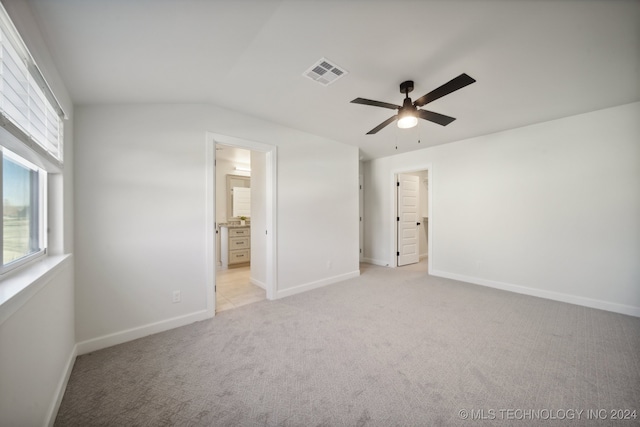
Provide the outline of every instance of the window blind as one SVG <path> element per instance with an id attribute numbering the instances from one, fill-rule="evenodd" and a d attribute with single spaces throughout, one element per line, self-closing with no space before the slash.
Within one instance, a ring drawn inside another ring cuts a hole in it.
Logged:
<path id="1" fill-rule="evenodd" d="M 53 95 L 30 56 L 20 52 L 27 49 L 22 47 L 22 40 L 16 40 L 7 27 L 6 22 L 2 22 L 0 29 L 0 113 L 20 130 L 26 137 L 34 142 L 57 160 L 62 162 L 62 118 L 64 114 L 56 102 L 52 103 Z"/>

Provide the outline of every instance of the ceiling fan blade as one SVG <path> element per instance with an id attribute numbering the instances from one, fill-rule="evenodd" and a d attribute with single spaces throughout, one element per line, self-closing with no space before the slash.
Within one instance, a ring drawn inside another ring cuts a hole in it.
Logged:
<path id="1" fill-rule="evenodd" d="M 376 133 L 394 121 L 397 120 L 397 115 L 395 115 L 383 122 L 367 133 L 367 135 L 374 134 Z"/>
<path id="2" fill-rule="evenodd" d="M 433 112 L 425 110 L 418 110 L 418 114 L 420 118 L 445 126 L 457 119 L 452 117 Z"/>
<path id="3" fill-rule="evenodd" d="M 477 81 L 465 73 L 464 73 L 446 83 L 418 99 L 414 103 L 415 107 L 420 107 L 462 88 Z"/>
<path id="4" fill-rule="evenodd" d="M 353 103 L 367 105 L 380 107 L 392 109 L 397 109 L 401 108 L 400 106 L 384 102 L 383 102 L 372 100 L 361 98 L 357 98 L 351 101 L 351 103 Z"/>

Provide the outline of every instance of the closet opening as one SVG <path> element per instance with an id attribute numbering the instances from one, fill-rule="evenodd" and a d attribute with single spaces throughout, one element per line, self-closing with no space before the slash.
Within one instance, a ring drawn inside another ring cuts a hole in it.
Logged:
<path id="1" fill-rule="evenodd" d="M 430 170 L 426 165 L 424 169 L 405 171 L 394 171 L 393 176 L 393 235 L 393 262 L 389 264 L 395 267 L 409 266 L 430 271 L 431 260 L 429 254 L 431 246 L 431 205 Z"/>

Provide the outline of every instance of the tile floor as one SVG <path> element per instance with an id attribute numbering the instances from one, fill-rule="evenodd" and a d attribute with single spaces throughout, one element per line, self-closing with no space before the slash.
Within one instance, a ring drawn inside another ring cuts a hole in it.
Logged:
<path id="1" fill-rule="evenodd" d="M 216 276 L 216 313 L 266 299 L 266 291 L 250 282 L 250 266 L 226 269 L 217 271 Z"/>

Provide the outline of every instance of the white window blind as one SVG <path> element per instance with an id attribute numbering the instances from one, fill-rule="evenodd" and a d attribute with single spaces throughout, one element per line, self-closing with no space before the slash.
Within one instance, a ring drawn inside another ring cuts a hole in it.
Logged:
<path id="1" fill-rule="evenodd" d="M 52 93 L 16 31 L 8 19 L 2 19 L 0 27 L 0 111 L 4 120 L 8 120 L 18 128 L 28 139 L 33 141 L 58 161 L 62 161 L 62 148 L 63 144 L 62 119 L 64 115 Z"/>

